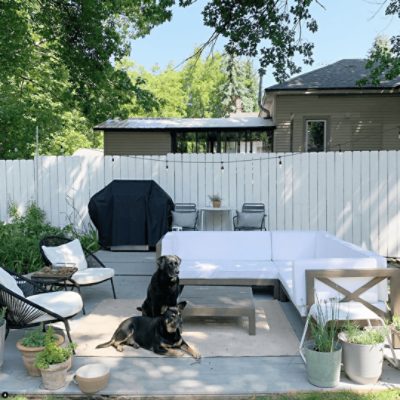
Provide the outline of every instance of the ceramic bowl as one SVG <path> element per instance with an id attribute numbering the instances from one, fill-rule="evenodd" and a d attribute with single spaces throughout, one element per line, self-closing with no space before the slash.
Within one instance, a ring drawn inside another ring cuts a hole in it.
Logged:
<path id="1" fill-rule="evenodd" d="M 75 374 L 74 379 L 77 384 L 82 392 L 88 394 L 95 393 L 103 389 L 107 386 L 109 380 L 110 374 L 110 370 L 106 365 L 99 363 L 95 363 L 93 364 L 88 364 L 81 367 L 77 370 Z"/>

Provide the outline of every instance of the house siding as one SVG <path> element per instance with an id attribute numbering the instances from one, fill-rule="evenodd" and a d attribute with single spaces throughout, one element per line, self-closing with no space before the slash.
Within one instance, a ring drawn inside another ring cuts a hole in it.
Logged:
<path id="1" fill-rule="evenodd" d="M 278 152 L 295 151 L 305 151 L 305 119 L 310 118 L 323 118 L 328 120 L 327 131 L 328 150 L 400 150 L 400 95 L 381 95 L 377 94 L 359 95 L 320 95 L 304 94 L 272 95 L 274 106 L 271 110 L 273 120 L 276 124 L 276 129 L 274 133 L 274 151 Z"/>
<path id="2" fill-rule="evenodd" d="M 104 155 L 165 155 L 171 152 L 171 136 L 169 132 L 106 132 L 104 134 Z"/>

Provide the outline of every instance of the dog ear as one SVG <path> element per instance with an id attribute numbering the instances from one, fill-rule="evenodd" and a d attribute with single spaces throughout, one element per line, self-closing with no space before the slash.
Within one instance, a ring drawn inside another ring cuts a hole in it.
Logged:
<path id="1" fill-rule="evenodd" d="M 177 259 L 179 264 L 181 264 L 181 260 L 182 261 L 180 257 L 179 256 L 175 256 Z"/>
<path id="2" fill-rule="evenodd" d="M 187 303 L 186 301 L 183 301 L 179 303 L 178 302 L 177 306 L 180 311 L 181 311 L 186 307 Z"/>
<path id="3" fill-rule="evenodd" d="M 164 269 L 166 262 L 167 257 L 165 256 L 160 256 L 157 260 L 157 264 L 159 269 L 162 270 Z"/>
<path id="4" fill-rule="evenodd" d="M 161 307 L 160 314 L 162 315 L 168 310 L 168 306 L 164 305 L 162 306 Z"/>

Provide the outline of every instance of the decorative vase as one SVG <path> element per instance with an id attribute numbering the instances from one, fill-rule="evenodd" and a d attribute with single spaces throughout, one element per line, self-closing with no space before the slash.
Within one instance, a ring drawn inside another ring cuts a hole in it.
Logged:
<path id="1" fill-rule="evenodd" d="M 44 347 L 29 347 L 22 345 L 21 340 L 20 339 L 16 344 L 17 349 L 21 352 L 24 364 L 26 368 L 29 375 L 37 377 L 41 375 L 39 368 L 36 367 L 35 363 L 36 359 L 36 355 L 44 349 Z M 64 336 L 57 334 L 54 335 L 58 337 L 56 343 L 61 346 L 64 342 Z"/>
<path id="2" fill-rule="evenodd" d="M 306 342 L 305 348 L 306 368 L 309 382 L 315 386 L 323 388 L 331 388 L 337 386 L 340 380 L 340 372 L 341 364 L 342 348 L 339 343 L 334 352 L 319 352 L 314 349 L 314 341 Z"/>
<path id="3" fill-rule="evenodd" d="M 373 384 L 378 381 L 382 373 L 384 343 L 381 343 L 372 345 L 368 345 L 349 343 L 347 340 L 346 336 L 343 332 L 339 334 L 339 339 L 341 340 L 343 348 L 343 360 L 344 370 L 347 376 L 353 381 L 360 384 Z"/>
<path id="4" fill-rule="evenodd" d="M 212 203 L 213 207 L 216 208 L 220 208 L 221 206 L 221 200 L 213 200 Z"/>
<path id="5" fill-rule="evenodd" d="M 2 367 L 4 359 L 4 349 L 5 345 L 6 327 L 6 321 L 4 321 L 4 322 L 0 327 L 0 368 Z"/>
<path id="6" fill-rule="evenodd" d="M 42 380 L 44 388 L 48 390 L 56 390 L 61 388 L 65 386 L 66 382 L 67 375 L 67 371 L 71 364 L 71 356 L 69 359 L 61 363 L 55 364 L 50 365 L 47 369 L 40 369 L 41 374 L 42 376 Z"/>

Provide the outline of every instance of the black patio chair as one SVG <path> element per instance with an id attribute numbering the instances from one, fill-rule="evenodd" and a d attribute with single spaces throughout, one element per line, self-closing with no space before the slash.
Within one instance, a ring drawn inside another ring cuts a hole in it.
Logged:
<path id="1" fill-rule="evenodd" d="M 175 209 L 172 213 L 172 226 L 178 226 L 182 228 L 182 230 L 197 230 L 198 215 L 198 211 L 195 203 L 175 203 Z"/>
<path id="2" fill-rule="evenodd" d="M 111 283 L 113 298 L 116 299 L 116 294 L 113 280 L 114 274 L 114 269 L 106 267 L 94 254 L 82 246 L 82 248 L 87 264 L 87 268 L 83 269 L 78 269 L 78 271 L 73 274 L 70 280 L 72 282 L 72 286 L 77 288 L 80 293 L 80 287 L 85 286 L 92 286 L 109 280 Z M 43 246 L 50 247 L 55 247 L 67 244 L 73 240 L 71 238 L 59 236 L 48 236 L 41 239 L 39 244 L 41 256 L 46 266 L 49 266 L 53 264 L 48 258 L 43 250 Z M 85 310 L 83 307 L 83 311 L 85 314 Z"/>
<path id="3" fill-rule="evenodd" d="M 265 221 L 266 217 L 265 210 L 265 205 L 262 203 L 244 203 L 242 206 L 242 211 L 237 213 L 237 215 L 233 217 L 233 222 L 234 230 L 266 230 Z"/>
<path id="4" fill-rule="evenodd" d="M 43 324 L 44 327 L 50 323 L 61 322 L 64 324 L 67 336 L 70 342 L 72 342 L 68 320 L 78 314 L 82 309 L 83 304 L 81 297 L 78 293 L 70 292 L 59 292 L 47 291 L 44 285 L 38 284 L 21 275 L 3 268 L 3 270 L 13 278 L 23 294 L 22 295 L 7 287 L 0 283 L 0 307 L 6 307 L 6 338 L 10 329 L 25 329 Z M 47 302 L 51 304 L 51 309 L 44 306 Z"/>

